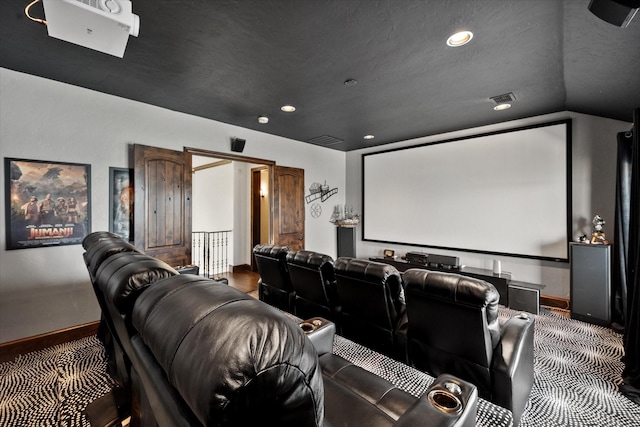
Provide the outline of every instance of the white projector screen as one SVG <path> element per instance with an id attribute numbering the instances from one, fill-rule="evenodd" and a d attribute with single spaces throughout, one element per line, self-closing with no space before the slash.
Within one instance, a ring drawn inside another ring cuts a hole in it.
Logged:
<path id="1" fill-rule="evenodd" d="M 571 120 L 551 123 L 367 154 L 363 154 L 363 213 L 362 218 L 363 240 L 559 261 L 567 261 L 570 231 L 571 183 Z"/>

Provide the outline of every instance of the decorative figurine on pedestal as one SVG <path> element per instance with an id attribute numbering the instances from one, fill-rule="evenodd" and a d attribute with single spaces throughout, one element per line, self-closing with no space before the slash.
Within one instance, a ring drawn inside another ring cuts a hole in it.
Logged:
<path id="1" fill-rule="evenodd" d="M 600 215 L 596 215 L 592 222 L 594 227 L 593 228 L 591 240 L 590 244 L 606 244 L 610 243 L 606 239 L 605 234 L 602 230 L 605 223 L 604 219 Z"/>

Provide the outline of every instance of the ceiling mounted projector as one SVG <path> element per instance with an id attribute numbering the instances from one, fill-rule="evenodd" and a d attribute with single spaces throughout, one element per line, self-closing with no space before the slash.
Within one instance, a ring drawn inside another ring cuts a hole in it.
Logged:
<path id="1" fill-rule="evenodd" d="M 139 17 L 132 13 L 132 5 L 130 0 L 43 0 L 46 23 L 49 36 L 122 58 L 130 35 L 137 37 L 139 32 Z"/>
<path id="2" fill-rule="evenodd" d="M 628 26 L 640 7 L 640 0 L 591 0 L 588 9 L 595 15 L 601 19 L 611 24 L 624 28 Z"/>

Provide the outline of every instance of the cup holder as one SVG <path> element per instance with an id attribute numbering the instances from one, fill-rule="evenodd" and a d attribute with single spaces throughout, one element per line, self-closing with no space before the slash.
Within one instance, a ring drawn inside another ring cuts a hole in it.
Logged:
<path id="1" fill-rule="evenodd" d="M 303 322 L 299 324 L 299 325 L 305 333 L 309 333 L 314 331 L 317 328 L 312 323 L 308 322 Z"/>
<path id="2" fill-rule="evenodd" d="M 436 389 L 429 392 L 428 397 L 429 402 L 437 409 L 443 412 L 450 414 L 456 414 L 461 412 L 462 408 L 462 404 L 459 398 L 450 392 L 445 390 Z"/>
<path id="3" fill-rule="evenodd" d="M 313 332 L 323 326 L 325 322 L 324 323 L 322 319 L 317 318 L 313 318 L 313 319 L 306 320 L 299 323 L 300 328 L 307 334 Z"/>

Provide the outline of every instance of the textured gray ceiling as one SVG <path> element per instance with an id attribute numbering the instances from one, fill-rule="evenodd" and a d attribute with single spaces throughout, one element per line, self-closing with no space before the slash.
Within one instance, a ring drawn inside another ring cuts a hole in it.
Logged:
<path id="1" fill-rule="evenodd" d="M 154 105 L 306 142 L 326 135 L 345 141 L 330 146 L 343 151 L 563 110 L 580 112 L 632 122 L 632 109 L 640 107 L 640 17 L 636 17 L 627 28 L 618 28 L 599 19 L 588 11 L 589 0 L 237 0 L 133 0 L 133 11 L 140 16 L 140 36 L 130 38 L 123 60 L 49 37 L 44 27 L 28 20 L 22 11 L 29 0 L 2 0 L 0 7 L 0 66 Z M 446 47 L 445 39 L 459 29 L 470 29 L 475 35 L 470 44 L 459 48 Z M 495 112 L 490 97 L 511 92 L 517 97 L 510 110 Z M 294 114 L 281 113 L 280 106 L 288 103 L 298 107 Z M 271 118 L 267 126 L 256 123 L 259 114 Z M 40 4 L 32 9 L 34 15 L 43 15 Z M 357 79 L 355 87 L 343 84 L 346 79 Z M 364 141 L 364 134 L 375 134 L 374 141 Z"/>

